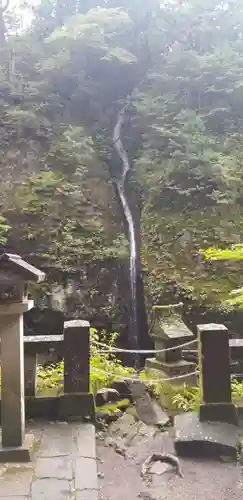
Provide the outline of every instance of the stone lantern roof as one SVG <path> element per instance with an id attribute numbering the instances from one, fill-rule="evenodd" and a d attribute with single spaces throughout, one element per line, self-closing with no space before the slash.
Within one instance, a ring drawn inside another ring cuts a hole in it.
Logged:
<path id="1" fill-rule="evenodd" d="M 16 280 L 26 282 L 31 281 L 40 282 L 45 279 L 45 273 L 44 273 L 21 258 L 19 255 L 7 253 L 3 253 L 5 254 L 0 255 L 0 284 L 10 283 L 16 282 Z"/>

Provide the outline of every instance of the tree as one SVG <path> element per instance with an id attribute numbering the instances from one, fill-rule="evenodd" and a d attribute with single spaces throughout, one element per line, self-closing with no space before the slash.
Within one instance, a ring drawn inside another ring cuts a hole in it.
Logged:
<path id="1" fill-rule="evenodd" d="M 219 295 L 227 296 L 233 282 L 238 283 L 238 268 L 230 270 L 228 278 L 218 272 L 212 275 L 208 264 L 203 262 L 198 250 L 203 246 L 213 246 L 232 243 L 239 238 L 242 222 L 240 212 L 240 184 L 241 172 L 239 132 L 242 126 L 242 86 L 241 69 L 242 65 L 241 38 L 242 9 L 239 5 L 229 4 L 223 8 L 216 2 L 204 2 L 191 2 L 167 11 L 166 17 L 171 28 L 169 36 L 164 28 L 170 49 L 157 58 L 147 84 L 138 92 L 136 105 L 144 131 L 143 136 L 143 145 L 136 161 L 135 169 L 143 188 L 144 206 L 143 219 L 143 262 L 147 269 L 149 290 L 155 300 L 173 300 L 175 294 L 181 299 L 205 301 L 218 300 Z M 161 9 L 163 20 L 165 11 Z M 237 135 L 239 143 L 236 149 Z"/>
<path id="2" fill-rule="evenodd" d="M 237 262 L 238 267 L 240 261 L 243 260 L 243 244 L 237 244 L 230 247 L 231 248 L 222 249 L 218 249 L 210 248 L 206 250 L 200 250 L 206 260 L 210 261 L 214 261 L 232 262 Z M 234 307 L 238 307 L 243 308 L 243 287 L 240 287 L 231 291 L 230 296 L 225 302 L 230 305 Z"/>
<path id="3" fill-rule="evenodd" d="M 226 248 L 242 239 L 242 93 L 242 45 L 243 9 L 239 2 L 230 1 L 225 5 L 214 0 L 164 3 L 148 0 L 64 1 L 42 0 L 38 8 L 34 9 L 32 25 L 27 31 L 7 32 L 4 57 L 5 70 L 0 73 L 0 110 L 1 114 L 0 141 L 0 212 L 12 229 L 9 233 L 9 245 L 48 270 L 51 283 L 77 276 L 79 291 L 83 283 L 93 291 L 80 299 L 85 305 L 84 314 L 91 310 L 94 317 L 102 308 L 102 314 L 120 320 L 120 312 L 126 308 L 126 299 L 120 307 L 119 294 L 126 297 L 128 245 L 121 212 L 111 181 L 120 176 L 120 165 L 115 155 L 112 134 L 118 111 L 129 99 L 129 104 L 122 132 L 124 145 L 132 165 L 128 184 L 129 196 L 136 210 L 137 226 L 141 215 L 141 246 L 142 264 L 148 302 L 172 302 L 176 298 L 200 304 L 209 303 L 226 296 L 241 278 L 237 266 L 231 268 L 226 278 L 224 268 L 219 265 L 213 274 L 210 262 L 205 262 L 199 253 L 199 248 Z"/>

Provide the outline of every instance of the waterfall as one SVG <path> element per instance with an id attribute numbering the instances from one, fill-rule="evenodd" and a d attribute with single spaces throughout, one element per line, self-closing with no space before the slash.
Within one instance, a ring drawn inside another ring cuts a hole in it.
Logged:
<path id="1" fill-rule="evenodd" d="M 138 329 L 137 306 L 137 274 L 139 254 L 138 253 L 135 230 L 135 224 L 131 210 L 126 196 L 125 187 L 126 180 L 130 167 L 127 151 L 125 149 L 122 142 L 121 135 L 122 127 L 125 120 L 125 115 L 127 108 L 127 103 L 118 113 L 117 121 L 113 133 L 113 144 L 119 157 L 121 160 L 123 167 L 120 179 L 116 180 L 117 190 L 123 210 L 125 218 L 127 222 L 129 239 L 129 268 L 131 292 L 131 326 L 133 343 L 136 350 L 139 348 Z M 139 369 L 140 362 L 139 353 L 134 356 L 135 371 Z"/>

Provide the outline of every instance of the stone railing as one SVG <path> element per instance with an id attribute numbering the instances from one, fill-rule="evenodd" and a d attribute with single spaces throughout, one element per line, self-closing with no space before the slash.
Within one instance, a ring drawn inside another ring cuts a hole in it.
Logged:
<path id="1" fill-rule="evenodd" d="M 230 368 L 231 374 L 235 376 L 235 378 L 239 380 L 243 380 L 243 338 L 229 338 L 230 360 Z M 198 363 L 198 355 L 197 340 L 195 340 L 195 344 L 189 347 L 182 350 L 182 355 L 184 360 L 188 362 Z"/>
<path id="2" fill-rule="evenodd" d="M 43 417 L 50 418 L 88 417 L 93 418 L 94 414 L 93 396 L 90 393 L 90 326 L 87 321 L 77 320 L 64 322 L 64 329 L 63 334 L 50 336 L 30 336 L 24 337 L 24 361 L 25 383 L 26 409 L 26 416 L 33 418 Z M 64 360 L 63 395 L 51 397 L 45 397 L 41 394 L 37 397 L 36 393 L 37 371 L 37 363 L 38 355 L 47 353 L 51 349 L 55 349 Z"/>
<path id="3" fill-rule="evenodd" d="M 89 392 L 90 362 L 89 364 L 90 352 L 90 327 L 88 322 L 80 320 L 73 320 L 64 323 L 64 333 L 59 335 L 37 336 L 28 336 L 24 337 L 24 358 L 25 380 L 25 396 L 36 397 L 36 384 L 37 362 L 37 356 L 46 353 L 52 349 L 56 350 L 60 356 L 64 358 L 64 394 Z"/>

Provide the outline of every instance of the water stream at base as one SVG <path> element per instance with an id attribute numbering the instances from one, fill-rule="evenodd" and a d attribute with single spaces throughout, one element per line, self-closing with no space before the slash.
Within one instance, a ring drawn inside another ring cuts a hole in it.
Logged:
<path id="1" fill-rule="evenodd" d="M 139 349 L 138 329 L 137 306 L 137 280 L 138 258 L 139 258 L 136 239 L 135 223 L 133 217 L 133 215 L 128 202 L 125 191 L 125 184 L 128 173 L 130 169 L 130 166 L 127 153 L 123 145 L 121 137 L 121 131 L 125 120 L 125 116 L 127 105 L 126 105 L 119 111 L 116 124 L 113 133 L 113 143 L 117 153 L 122 162 L 123 170 L 120 179 L 116 180 L 117 189 L 120 200 L 128 227 L 129 243 L 129 268 L 131 292 L 131 331 L 135 350 Z M 139 369 L 140 362 L 138 353 L 134 355 L 134 363 L 135 371 Z"/>

